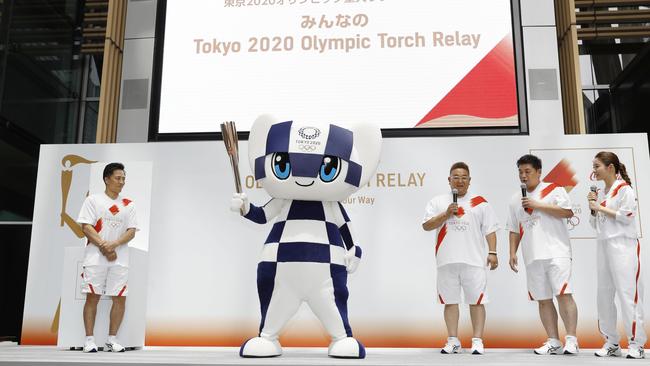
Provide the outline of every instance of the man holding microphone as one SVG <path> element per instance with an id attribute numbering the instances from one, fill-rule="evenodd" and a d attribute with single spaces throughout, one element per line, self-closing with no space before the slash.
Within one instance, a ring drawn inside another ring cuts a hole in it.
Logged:
<path id="1" fill-rule="evenodd" d="M 529 300 L 538 302 L 540 318 L 548 337 L 547 341 L 540 347 L 533 351 L 537 354 L 577 354 L 579 350 L 576 336 L 577 318 L 577 308 L 572 296 L 571 275 L 572 264 L 571 245 L 568 231 L 564 220 L 573 216 L 570 199 L 564 188 L 555 184 L 541 182 L 542 161 L 534 155 L 524 155 L 517 162 L 522 192 L 514 195 L 510 203 L 507 227 L 509 232 L 510 252 L 510 267 L 514 272 L 518 272 L 517 250 L 521 246 L 526 269 Z M 557 298 L 559 309 L 567 333 L 564 348 L 559 340 L 558 315 L 553 302 L 553 297 Z"/>
<path id="2" fill-rule="evenodd" d="M 435 249 L 437 265 L 437 279 L 438 301 L 445 305 L 444 317 L 448 332 L 447 343 L 440 352 L 444 354 L 459 353 L 462 349 L 458 336 L 459 304 L 461 300 L 461 288 L 466 302 L 470 305 L 470 314 L 473 327 L 471 354 L 484 354 L 482 338 L 486 316 L 484 305 L 488 300 L 486 288 L 487 280 L 487 266 L 492 270 L 497 269 L 496 234 L 498 224 L 495 214 L 485 198 L 468 192 L 471 180 L 467 163 L 457 162 L 450 168 L 449 184 L 452 192 L 434 197 L 427 205 L 422 226 L 425 231 L 436 231 L 436 244 Z"/>

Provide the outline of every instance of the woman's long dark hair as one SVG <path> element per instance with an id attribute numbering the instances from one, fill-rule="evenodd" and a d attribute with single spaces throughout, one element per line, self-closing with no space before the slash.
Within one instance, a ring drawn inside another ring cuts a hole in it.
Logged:
<path id="1" fill-rule="evenodd" d="M 594 157 L 601 161 L 607 168 L 610 164 L 614 166 L 616 174 L 620 174 L 621 178 L 629 185 L 631 186 L 631 181 L 627 173 L 625 165 L 621 163 L 618 157 L 615 153 L 606 151 L 601 151 Z"/>

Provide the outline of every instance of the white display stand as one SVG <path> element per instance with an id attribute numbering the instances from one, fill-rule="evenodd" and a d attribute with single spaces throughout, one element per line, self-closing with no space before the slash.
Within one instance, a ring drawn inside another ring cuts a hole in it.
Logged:
<path id="1" fill-rule="evenodd" d="M 61 308 L 57 347 L 73 349 L 83 347 L 85 336 L 82 314 L 85 301 L 85 294 L 81 293 L 81 283 L 82 263 L 84 255 L 84 248 L 76 247 L 67 247 L 65 251 L 61 297 Z M 144 346 L 146 317 L 148 258 L 147 252 L 134 248 L 129 248 L 130 252 L 129 265 L 128 294 L 125 315 L 117 336 L 122 345 L 128 348 L 140 348 Z M 94 332 L 96 343 L 100 348 L 104 345 L 108 334 L 109 318 L 112 301 L 110 297 L 102 296 L 98 306 Z"/>

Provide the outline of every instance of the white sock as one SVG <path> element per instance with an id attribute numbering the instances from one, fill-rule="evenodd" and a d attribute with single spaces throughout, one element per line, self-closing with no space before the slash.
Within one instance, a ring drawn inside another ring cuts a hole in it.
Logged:
<path id="1" fill-rule="evenodd" d="M 108 339 L 107 340 L 108 343 L 117 343 L 116 340 L 116 336 L 114 335 L 109 335 Z"/>
<path id="2" fill-rule="evenodd" d="M 459 344 L 460 343 L 458 338 L 456 337 L 448 337 L 448 342 L 451 342 L 455 344 Z"/>
<path id="3" fill-rule="evenodd" d="M 474 341 L 478 341 L 482 343 L 482 338 L 473 337 L 472 339 L 473 343 Z"/>
<path id="4" fill-rule="evenodd" d="M 577 337 L 575 336 L 567 335 L 565 338 L 566 341 L 572 341 L 577 342 Z"/>
<path id="5" fill-rule="evenodd" d="M 95 342 L 94 336 L 86 336 L 86 342 Z"/>

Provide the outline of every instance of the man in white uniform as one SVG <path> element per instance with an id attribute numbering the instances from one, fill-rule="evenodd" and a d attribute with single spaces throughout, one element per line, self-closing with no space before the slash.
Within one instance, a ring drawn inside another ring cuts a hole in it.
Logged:
<path id="1" fill-rule="evenodd" d="M 113 300 L 110 315 L 109 335 L 104 351 L 122 352 L 126 349 L 117 342 L 116 335 L 125 313 L 125 302 L 128 291 L 127 284 L 129 260 L 129 251 L 127 243 L 134 238 L 137 229 L 136 212 L 134 204 L 131 200 L 120 195 L 125 182 L 124 166 L 120 163 L 110 163 L 104 168 L 103 177 L 106 189 L 103 193 L 90 195 L 84 202 L 77 221 L 81 225 L 88 240 L 85 252 L 82 290 L 86 297 L 83 315 L 86 337 L 84 352 L 98 352 L 93 334 L 98 301 L 102 295 L 110 296 Z"/>
<path id="2" fill-rule="evenodd" d="M 577 308 L 572 296 L 571 276 L 572 260 L 570 238 L 564 219 L 572 217 L 571 202 L 564 188 L 554 184 L 541 182 L 542 161 L 534 155 L 524 155 L 517 162 L 520 180 L 525 186 L 525 192 L 515 194 L 510 202 L 507 227 L 509 231 L 510 253 L 510 266 L 514 272 L 518 272 L 517 248 L 521 245 L 523 257 L 526 267 L 528 294 L 530 301 L 538 301 L 540 317 L 549 339 L 544 344 L 533 351 L 537 354 L 557 354 L 562 352 L 562 344 L 559 339 L 558 322 L 558 315 L 552 299 L 557 298 L 560 313 L 567 333 L 564 348 L 564 354 L 577 354 L 579 350 L 576 336 L 577 318 Z"/>
<path id="3" fill-rule="evenodd" d="M 433 198 L 427 205 L 422 227 L 427 231 L 436 230 L 436 248 L 438 301 L 445 305 L 444 316 L 448 332 L 448 340 L 441 353 L 448 354 L 461 352 L 461 344 L 458 338 L 459 303 L 461 302 L 461 288 L 464 295 L 465 303 L 469 304 L 473 328 L 473 333 L 471 354 L 484 354 L 482 338 L 486 315 L 484 305 L 488 300 L 486 288 L 487 280 L 487 265 L 493 271 L 498 265 L 496 246 L 496 232 L 498 228 L 496 217 L 491 207 L 484 197 L 468 193 L 470 182 L 469 167 L 463 161 L 452 165 L 448 179 L 452 192 Z"/>

